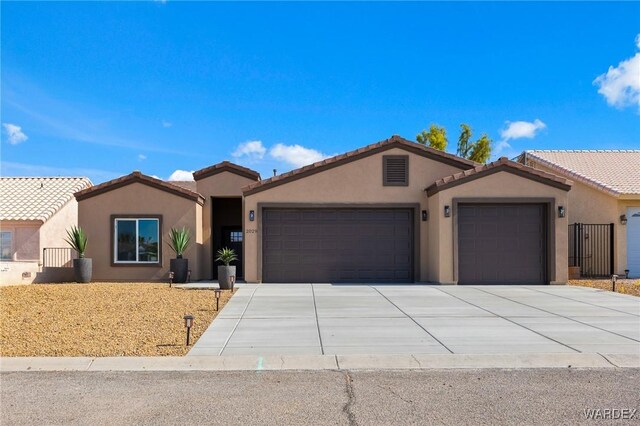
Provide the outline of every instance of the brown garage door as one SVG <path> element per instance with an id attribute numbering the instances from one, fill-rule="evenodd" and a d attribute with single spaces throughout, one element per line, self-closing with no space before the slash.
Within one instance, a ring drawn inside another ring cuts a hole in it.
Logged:
<path id="1" fill-rule="evenodd" d="M 458 256 L 459 284 L 546 284 L 546 235 L 545 204 L 458 204 Z"/>
<path id="2" fill-rule="evenodd" d="M 409 282 L 413 280 L 413 209 L 318 209 L 264 209 L 262 217 L 262 260 L 263 282 Z"/>

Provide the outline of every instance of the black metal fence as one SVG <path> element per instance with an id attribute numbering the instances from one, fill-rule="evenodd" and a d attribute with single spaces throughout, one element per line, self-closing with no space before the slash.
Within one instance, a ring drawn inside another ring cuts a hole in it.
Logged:
<path id="1" fill-rule="evenodd" d="M 568 234 L 569 244 L 569 266 L 575 266 L 580 267 L 580 273 L 581 277 L 608 277 L 614 274 L 614 224 L 592 224 L 574 223 L 569 226 Z"/>
<path id="2" fill-rule="evenodd" d="M 73 259 L 77 258 L 77 254 L 76 251 L 70 248 L 57 248 L 43 248 L 43 267 L 48 267 L 69 268 L 73 267 Z"/>

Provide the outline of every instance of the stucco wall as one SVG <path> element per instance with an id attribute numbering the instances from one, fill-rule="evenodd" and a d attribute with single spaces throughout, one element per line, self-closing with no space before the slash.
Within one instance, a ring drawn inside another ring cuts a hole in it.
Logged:
<path id="1" fill-rule="evenodd" d="M 12 232 L 12 237 L 13 261 L 39 261 L 41 257 L 40 248 L 40 229 L 42 225 L 42 221 L 0 221 L 0 230 Z"/>
<path id="2" fill-rule="evenodd" d="M 35 280 L 38 275 L 41 268 L 38 261 L 14 261 L 8 262 L 2 261 L 0 264 L 0 286 L 30 284 Z M 23 276 L 23 274 L 27 274 L 27 276 Z"/>
<path id="3" fill-rule="evenodd" d="M 248 282 L 261 281 L 259 246 L 261 228 L 258 205 L 262 203 L 309 203 L 357 205 L 376 204 L 419 204 L 419 210 L 427 209 L 427 198 L 424 192 L 425 188 L 439 178 L 459 172 L 458 168 L 408 152 L 397 147 L 389 150 L 340 166 L 260 192 L 246 196 L 244 201 L 245 255 L 245 277 Z M 409 155 L 409 186 L 383 186 L 382 182 L 383 162 L 383 155 Z M 420 238 L 416 243 L 420 248 L 420 268 L 416 281 L 427 281 L 429 265 L 428 227 L 422 222 L 417 222 Z M 256 211 L 256 220 L 249 223 L 248 216 L 250 210 Z"/>
<path id="4" fill-rule="evenodd" d="M 429 226 L 432 232 L 437 234 L 437 242 L 431 241 L 431 252 L 436 250 L 439 254 L 429 261 L 433 265 L 429 271 L 429 280 L 444 283 L 457 283 L 457 271 L 455 271 L 454 226 L 457 219 L 457 213 L 454 207 L 454 199 L 462 203 L 466 199 L 480 198 L 511 199 L 523 198 L 542 199 L 553 198 L 553 204 L 550 216 L 554 222 L 551 248 L 553 254 L 554 264 L 550 271 L 550 283 L 566 283 L 568 274 L 567 218 L 558 218 L 555 210 L 558 205 L 567 206 L 567 192 L 535 181 L 502 171 L 467 183 L 446 189 L 429 198 Z M 443 212 L 445 204 L 452 207 L 452 215 L 446 219 Z"/>
<path id="5" fill-rule="evenodd" d="M 620 216 L 627 213 L 627 207 L 640 207 L 640 200 L 620 200 L 615 197 L 574 179 L 574 185 L 568 195 L 568 205 L 567 212 L 568 224 L 577 223 L 588 223 L 603 224 L 614 223 L 615 235 L 614 239 L 615 251 L 614 271 L 622 276 L 627 266 L 627 231 L 626 226 L 620 224 Z M 556 173 L 550 169 L 533 162 L 530 164 L 538 169 Z"/>
<path id="6" fill-rule="evenodd" d="M 68 243 L 64 240 L 67 236 L 66 232 L 70 227 L 78 224 L 78 204 L 74 197 L 66 204 L 54 215 L 42 225 L 40 235 L 41 257 L 43 248 L 58 247 L 69 247 Z"/>
<path id="7" fill-rule="evenodd" d="M 166 280 L 168 275 L 170 259 L 175 257 L 175 253 L 168 246 L 170 228 L 175 227 L 180 228 L 184 226 L 191 230 L 192 242 L 184 257 L 189 259 L 189 267 L 192 271 L 191 280 L 201 279 L 200 252 L 202 244 L 202 228 L 201 223 L 202 207 L 194 201 L 139 183 L 132 184 L 82 200 L 78 203 L 79 225 L 85 229 L 88 239 L 88 243 L 86 256 L 93 259 L 93 279 L 99 281 L 125 281 Z M 161 245 L 162 257 L 161 266 L 133 266 L 111 265 L 113 251 L 111 215 L 145 215 L 162 215 Z"/>
<path id="8" fill-rule="evenodd" d="M 212 233 L 212 204 L 211 197 L 242 197 L 242 193 L 241 188 L 256 181 L 227 171 L 225 171 L 197 181 L 197 192 L 201 194 L 206 200 L 202 209 L 202 219 L 203 242 L 200 259 L 202 275 L 203 279 L 213 279 L 213 272 Z"/>

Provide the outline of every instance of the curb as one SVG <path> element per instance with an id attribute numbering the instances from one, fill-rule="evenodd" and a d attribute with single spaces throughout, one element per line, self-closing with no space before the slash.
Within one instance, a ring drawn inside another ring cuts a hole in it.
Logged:
<path id="1" fill-rule="evenodd" d="M 0 357 L 0 372 L 55 371 L 265 371 L 300 370 L 316 371 L 321 370 L 396 370 L 461 369 L 516 369 L 539 368 L 640 368 L 640 354 L 606 354 L 586 353 L 572 354 L 550 353 L 548 354 L 426 354 L 404 355 L 319 355 L 211 356 L 169 357 Z"/>

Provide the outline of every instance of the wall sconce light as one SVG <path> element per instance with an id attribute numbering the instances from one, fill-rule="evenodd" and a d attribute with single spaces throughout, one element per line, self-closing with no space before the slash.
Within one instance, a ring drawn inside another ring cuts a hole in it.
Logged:
<path id="1" fill-rule="evenodd" d="M 254 210 L 250 210 L 249 213 L 249 219 L 250 221 L 254 221 L 255 219 L 255 212 Z"/>
<path id="2" fill-rule="evenodd" d="M 421 214 L 422 221 L 427 221 L 428 219 L 428 212 L 427 210 L 423 210 L 422 209 Z"/>
<path id="3" fill-rule="evenodd" d="M 451 210 L 449 205 L 445 205 L 444 208 L 444 216 L 446 217 L 450 217 L 451 215 Z"/>
<path id="4" fill-rule="evenodd" d="M 620 216 L 620 222 L 622 225 L 626 225 L 627 223 L 627 216 L 624 214 Z"/>
<path id="5" fill-rule="evenodd" d="M 564 218 L 566 214 L 565 207 L 563 206 L 558 206 L 558 217 L 560 218 Z"/>

